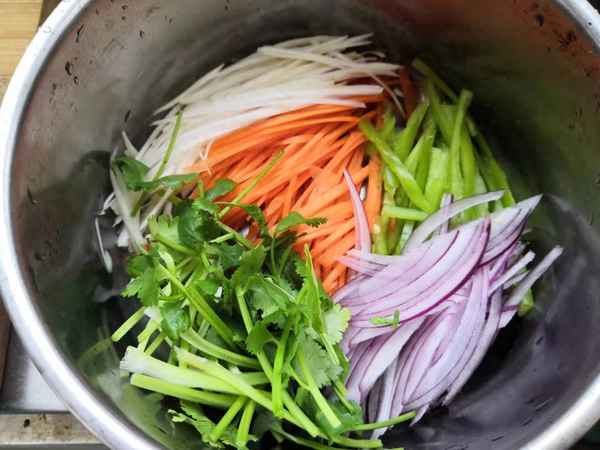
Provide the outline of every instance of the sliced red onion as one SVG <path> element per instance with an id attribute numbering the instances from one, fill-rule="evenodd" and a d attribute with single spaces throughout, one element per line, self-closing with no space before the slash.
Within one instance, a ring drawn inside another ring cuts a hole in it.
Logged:
<path id="1" fill-rule="evenodd" d="M 431 398 L 433 399 L 440 395 L 449 385 L 451 381 L 450 376 L 453 370 L 455 370 L 468 347 L 470 341 L 476 333 L 477 327 L 481 317 L 485 318 L 485 309 L 481 307 L 481 303 L 479 297 L 482 293 L 483 287 L 482 277 L 479 275 L 473 285 L 469 299 L 462 311 L 462 315 L 453 335 L 451 342 L 443 356 L 433 365 L 422 381 L 418 389 L 405 393 L 404 404 L 413 399 L 421 397 L 425 394 L 430 394 Z M 431 395 L 433 389 L 437 390 Z"/>
<path id="2" fill-rule="evenodd" d="M 467 364 L 477 345 L 484 327 L 488 293 L 486 276 L 480 272 L 474 279 L 472 293 L 468 303 L 468 308 L 471 312 L 467 320 L 466 332 L 462 333 L 468 340 L 463 346 L 457 345 L 454 350 L 448 350 L 447 354 L 451 355 L 441 364 L 441 369 L 451 369 L 443 376 L 444 370 L 435 370 L 433 367 L 423 380 L 417 392 L 409 399 L 403 400 L 407 410 L 412 410 L 428 404 L 434 401 L 447 390 L 450 385 L 458 376 Z M 458 353 L 458 359 L 454 353 Z"/>
<path id="3" fill-rule="evenodd" d="M 498 331 L 501 312 L 502 295 L 499 290 L 491 296 L 489 311 L 484 330 L 475 350 L 473 355 L 465 367 L 451 386 L 442 403 L 445 405 L 449 404 L 460 391 L 480 364 L 492 343 Z"/>
<path id="4" fill-rule="evenodd" d="M 487 219 L 471 222 L 449 231 L 445 226 L 452 217 L 473 206 L 500 198 L 503 193 L 499 192 L 474 197 L 450 204 L 444 198 L 444 208 L 426 220 L 415 232 L 402 256 L 386 256 L 356 249 L 349 252 L 342 260 L 348 267 L 362 273 L 335 297 L 352 312 L 350 325 L 342 344 L 351 364 L 347 386 L 350 397 L 366 405 L 369 420 L 385 420 L 410 410 L 416 411 L 415 424 L 434 405 L 449 402 L 456 396 L 480 364 L 500 329 L 514 316 L 525 294 L 563 251 L 560 247 L 553 249 L 534 270 L 523 272 L 534 257 L 533 251 L 524 254 L 525 246 L 520 241 L 527 219 L 542 197 L 537 196 L 490 215 Z M 392 317 L 396 312 L 399 316 L 400 325 L 396 327 L 375 325 L 372 319 L 379 317 Z M 504 294 L 506 287 L 519 282 L 504 304 Z M 374 437 L 380 436 L 385 430 L 372 433 Z"/>
<path id="5" fill-rule="evenodd" d="M 350 296 L 354 294 L 358 291 L 358 287 L 368 278 L 362 275 L 357 275 L 334 293 L 332 297 L 333 301 L 337 303 Z"/>
<path id="6" fill-rule="evenodd" d="M 378 414 L 379 406 L 381 403 L 384 392 L 383 380 L 379 380 L 377 384 L 373 388 L 369 394 L 367 401 L 367 420 L 370 422 L 376 422 Z"/>
<path id="7" fill-rule="evenodd" d="M 370 321 L 373 317 L 393 315 L 396 310 L 400 315 L 400 321 L 404 322 L 420 316 L 433 308 L 450 295 L 466 280 L 478 264 L 485 248 L 489 234 L 489 219 L 473 228 L 471 233 L 467 233 L 467 229 L 463 229 L 452 247 L 440 261 L 436 264 L 423 276 L 403 289 L 368 305 L 356 313 L 356 308 L 349 307 L 353 313 L 352 322 L 353 326 L 372 327 Z"/>
<path id="8" fill-rule="evenodd" d="M 518 307 L 525 295 L 533 285 L 548 269 L 563 252 L 563 247 L 557 246 L 552 249 L 534 269 L 532 269 L 522 282 L 516 287 L 509 298 L 504 305 L 504 308 Z M 514 312 L 511 314 L 502 314 L 500 322 L 500 328 L 504 328 L 512 318 L 514 316 Z"/>
<path id="9" fill-rule="evenodd" d="M 372 420 L 376 422 L 386 420 L 392 417 L 391 414 L 392 404 L 394 393 L 396 387 L 394 383 L 396 370 L 397 370 L 398 358 L 395 358 L 391 365 L 388 367 L 383 376 L 378 383 L 381 387 L 381 394 L 377 406 L 377 415 Z M 381 428 L 373 431 L 371 438 L 376 439 L 383 435 L 388 428 Z"/>
<path id="10" fill-rule="evenodd" d="M 370 233 L 367 219 L 362 202 L 360 198 L 360 195 L 356 188 L 351 176 L 347 170 L 344 170 L 344 176 L 351 198 L 356 226 L 355 225 L 356 235 L 356 249 L 362 251 L 366 252 L 370 251 L 371 243 Z"/>
<path id="11" fill-rule="evenodd" d="M 387 267 L 378 273 L 376 277 L 369 278 L 359 286 L 357 296 L 353 298 L 346 298 L 343 302 L 344 306 L 368 304 L 378 299 L 384 293 L 390 293 L 396 291 L 399 287 L 419 278 L 445 254 L 452 246 L 459 233 L 454 231 L 453 232 L 435 239 L 435 243 L 429 243 L 419 248 L 419 251 L 414 251 L 406 255 L 404 259 L 394 264 Z"/>
<path id="12" fill-rule="evenodd" d="M 529 271 L 525 271 L 523 272 L 518 274 L 513 277 L 505 282 L 503 286 L 503 289 L 507 289 L 517 284 L 523 280 L 529 273 Z"/>
<path id="13" fill-rule="evenodd" d="M 347 393 L 347 398 L 361 404 L 363 400 L 363 393 L 360 389 L 360 385 L 365 373 L 368 369 L 375 354 L 383 344 L 383 342 L 375 340 L 362 343 L 357 348 L 356 353 L 351 360 L 349 376 L 346 383 Z"/>
<path id="14" fill-rule="evenodd" d="M 375 340 L 382 343 L 373 354 L 370 365 L 364 374 L 360 384 L 360 388 L 361 392 L 368 392 L 378 379 L 398 356 L 403 347 L 413 334 L 421 325 L 424 319 L 416 320 L 400 326 L 392 333 L 388 335 L 377 337 Z"/>
<path id="15" fill-rule="evenodd" d="M 338 259 L 342 264 L 358 273 L 370 276 L 374 276 L 384 268 L 384 266 L 366 261 L 356 258 L 348 256 L 344 256 Z"/>
<path id="16" fill-rule="evenodd" d="M 478 195 L 463 199 L 453 203 L 446 209 L 437 211 L 428 218 L 417 227 L 405 245 L 405 249 L 409 250 L 425 241 L 432 233 L 451 219 L 464 211 L 478 205 L 494 201 L 500 199 L 504 194 L 503 190 L 494 192 Z"/>
<path id="17" fill-rule="evenodd" d="M 507 281 L 508 281 L 516 275 L 528 265 L 535 257 L 535 252 L 530 251 L 520 259 L 507 270 L 501 276 L 496 279 L 492 285 L 491 290 L 492 293 L 498 289 L 504 286 Z"/>
<path id="18" fill-rule="evenodd" d="M 349 346 L 352 347 L 357 345 L 362 342 L 370 340 L 380 336 L 388 334 L 394 332 L 394 327 L 390 326 L 382 326 L 374 328 L 358 328 L 350 327 L 356 331 L 352 333 L 352 337 L 349 341 Z"/>

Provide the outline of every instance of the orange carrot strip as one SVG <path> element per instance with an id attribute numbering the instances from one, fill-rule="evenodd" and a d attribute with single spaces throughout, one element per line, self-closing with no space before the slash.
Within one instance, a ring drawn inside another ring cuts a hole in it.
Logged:
<path id="1" fill-rule="evenodd" d="M 323 195 L 319 202 L 308 204 L 299 211 L 305 216 L 309 217 L 313 215 L 325 205 L 327 205 L 336 200 L 343 195 L 348 195 L 348 188 L 344 183 L 333 188 Z M 354 182 L 360 185 L 364 182 L 368 174 L 368 167 L 363 167 L 353 177 Z"/>
<path id="2" fill-rule="evenodd" d="M 406 112 L 408 118 L 416 108 L 418 101 L 418 94 L 416 89 L 410 77 L 410 72 L 406 69 L 402 69 L 399 73 L 398 78 L 404 98 L 404 104 Z"/>
<path id="3" fill-rule="evenodd" d="M 371 155 L 368 167 L 369 169 L 367 191 L 367 195 L 364 204 L 365 211 L 369 224 L 370 229 L 372 230 L 376 217 L 380 214 L 382 199 L 382 192 L 381 161 L 377 155 Z"/>

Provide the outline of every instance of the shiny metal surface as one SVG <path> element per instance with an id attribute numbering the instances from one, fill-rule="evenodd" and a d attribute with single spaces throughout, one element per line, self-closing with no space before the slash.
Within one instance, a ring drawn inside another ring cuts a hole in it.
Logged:
<path id="1" fill-rule="evenodd" d="M 538 306 L 533 316 L 502 333 L 493 353 L 449 410 L 433 415 L 409 433 L 400 429 L 386 436 L 386 446 L 425 449 L 559 450 L 569 448 L 600 416 L 600 242 L 599 238 L 600 190 L 600 19 L 595 10 L 583 1 L 467 0 L 152 0 L 120 1 L 64 0 L 41 29 L 17 71 L 0 111 L 0 285 L 10 317 L 40 371 L 69 407 L 102 440 L 115 449 L 198 448 L 197 439 L 187 429 L 170 425 L 158 397 L 129 388 L 117 369 L 119 351 L 106 339 L 126 313 L 116 302 L 93 302 L 119 281 L 108 279 L 101 269 L 92 237 L 92 217 L 107 189 L 106 154 L 118 145 L 121 129 L 142 139 L 151 111 L 207 69 L 251 51 L 260 44 L 306 34 L 375 32 L 375 42 L 395 60 L 404 62 L 417 53 L 430 62 L 452 82 L 475 90 L 477 115 L 490 132 L 520 196 L 541 191 L 548 196 L 533 220 L 531 238 L 536 248 L 543 249 L 556 240 L 569 250 L 537 292 Z"/>

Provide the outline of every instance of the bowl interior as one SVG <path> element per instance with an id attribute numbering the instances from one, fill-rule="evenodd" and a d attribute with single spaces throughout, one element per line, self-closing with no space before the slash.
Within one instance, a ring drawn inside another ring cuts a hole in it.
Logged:
<path id="1" fill-rule="evenodd" d="M 59 42 L 38 77 L 22 122 L 12 168 L 12 220 L 20 262 L 32 299 L 61 352 L 108 408 L 167 448 L 191 448 L 196 437 L 185 428 L 171 426 L 160 398 L 131 388 L 117 370 L 122 347 L 113 347 L 108 338 L 133 306 L 108 298 L 124 280 L 103 273 L 95 243 L 93 218 L 109 188 L 107 174 L 109 152 L 119 146 L 122 129 L 139 142 L 147 133 L 152 111 L 212 67 L 252 52 L 259 45 L 304 35 L 374 33 L 375 48 L 385 51 L 392 61 L 407 63 L 417 54 L 457 87 L 464 86 L 475 91 L 475 113 L 509 174 L 519 198 L 542 191 L 546 199 L 532 219 L 530 237 L 536 250 L 545 251 L 555 242 L 568 250 L 536 291 L 537 306 L 533 314 L 501 333 L 492 352 L 458 399 L 446 410 L 433 414 L 412 430 L 398 429 L 386 435 L 386 446 L 431 449 L 519 449 L 554 422 L 578 399 L 600 371 L 600 312 L 599 291 L 600 245 L 596 215 L 600 215 L 600 130 L 596 118 L 600 109 L 600 60 L 586 31 L 587 23 L 577 24 L 563 8 L 552 2 L 440 0 L 178 0 L 97 1 L 92 1 Z"/>

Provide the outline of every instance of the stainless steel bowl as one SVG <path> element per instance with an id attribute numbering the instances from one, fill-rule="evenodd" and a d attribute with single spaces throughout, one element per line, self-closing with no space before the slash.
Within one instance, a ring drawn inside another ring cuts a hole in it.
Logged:
<path id="1" fill-rule="evenodd" d="M 566 449 L 600 418 L 600 243 L 598 236 L 600 153 L 600 19 L 595 10 L 583 0 L 150 0 L 122 1 L 64 0 L 39 32 L 20 65 L 6 95 L 0 115 L 0 242 L 2 294 L 16 329 L 43 375 L 78 417 L 106 443 L 116 449 L 198 448 L 196 437 L 185 428 L 172 428 L 157 397 L 130 388 L 117 371 L 118 353 L 106 339 L 125 313 L 117 301 L 98 302 L 115 282 L 102 272 L 94 242 L 92 219 L 107 188 L 107 152 L 118 146 L 121 129 L 142 139 L 153 110 L 207 69 L 250 52 L 258 45 L 300 35 L 374 32 L 376 44 L 398 62 L 419 53 L 457 86 L 468 86 L 476 92 L 476 112 L 492 136 L 520 196 L 541 191 L 548 195 L 532 223 L 531 238 L 539 249 L 559 241 L 568 251 L 537 293 L 538 307 L 533 315 L 502 334 L 493 354 L 448 411 L 434 415 L 413 430 L 392 432 L 387 438 L 387 446 L 429 449 Z"/>

